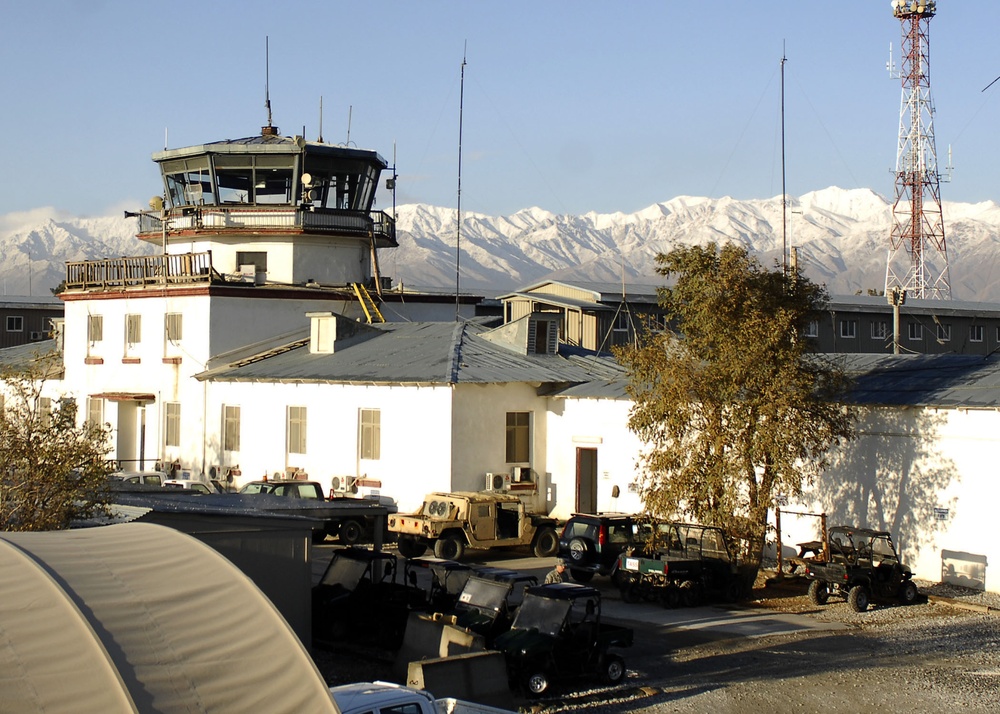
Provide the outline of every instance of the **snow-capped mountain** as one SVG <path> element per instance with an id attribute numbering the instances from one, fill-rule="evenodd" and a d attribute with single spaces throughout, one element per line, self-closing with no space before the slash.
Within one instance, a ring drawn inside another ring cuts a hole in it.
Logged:
<path id="1" fill-rule="evenodd" d="M 661 280 L 655 273 L 655 256 L 680 245 L 733 241 L 750 249 L 767 267 L 780 260 L 782 245 L 782 207 L 780 197 L 762 200 L 713 199 L 681 196 L 631 214 L 558 215 L 533 207 L 508 216 L 495 217 L 471 212 L 463 213 L 460 266 L 462 291 L 506 291 L 545 279 L 654 283 Z M 833 295 L 850 294 L 884 286 L 892 208 L 886 199 L 867 189 L 845 190 L 833 187 L 791 199 L 786 209 L 788 244 L 797 249 L 799 265 L 814 281 L 825 284 Z M 30 276 L 32 294 L 45 295 L 64 278 L 64 262 L 156 252 L 156 248 L 135 239 L 135 220 L 116 217 L 82 219 L 56 215 L 52 210 L 0 216 L 0 273 L 6 294 L 27 294 Z M 414 204 L 398 206 L 397 249 L 380 251 L 381 273 L 411 288 L 455 289 L 456 209 Z M 996 263 L 1000 250 L 1000 208 L 992 202 L 969 204 L 944 202 L 944 209 L 953 298 L 1000 302 L 1000 272 Z"/>

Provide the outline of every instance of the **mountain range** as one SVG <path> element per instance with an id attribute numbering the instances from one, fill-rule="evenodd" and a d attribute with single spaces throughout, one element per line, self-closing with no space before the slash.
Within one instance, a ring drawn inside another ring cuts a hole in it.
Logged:
<path id="1" fill-rule="evenodd" d="M 528 208 L 504 217 L 463 211 L 461 236 L 456 229 L 456 209 L 417 204 L 400 205 L 397 209 L 397 248 L 379 251 L 381 273 L 408 288 L 453 292 L 456 282 L 456 237 L 460 245 L 460 290 L 493 295 L 547 279 L 611 283 L 656 284 L 663 281 L 655 272 L 655 256 L 678 246 L 730 241 L 746 247 L 768 267 L 780 262 L 783 243 L 781 198 L 745 200 L 680 196 L 633 213 L 558 215 L 539 208 Z M 826 285 L 832 295 L 848 295 L 884 287 L 891 220 L 891 203 L 871 190 L 830 188 L 790 198 L 786 207 L 788 246 L 796 248 L 798 264 L 813 281 Z M 65 276 L 64 262 L 153 253 L 158 249 L 135 239 L 136 219 L 120 217 L 82 218 L 58 214 L 54 209 L 40 209 L 30 212 L 0 216 L 0 276 L 5 294 L 46 296 Z M 991 201 L 975 204 L 943 202 L 953 299 L 1000 302 L 1000 271 L 997 264 L 1000 244 L 1000 207 Z"/>

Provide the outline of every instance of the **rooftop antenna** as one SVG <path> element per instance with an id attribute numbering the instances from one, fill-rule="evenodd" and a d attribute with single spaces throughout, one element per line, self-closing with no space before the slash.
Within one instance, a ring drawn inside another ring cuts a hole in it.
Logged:
<path id="1" fill-rule="evenodd" d="M 785 101 L 784 96 L 784 67 L 787 60 L 785 54 L 784 41 L 783 44 L 783 54 L 780 61 L 781 87 L 781 150 L 782 172 L 782 231 L 783 245 L 782 260 L 783 276 L 788 277 L 788 264 L 787 217 L 787 200 L 785 170 L 785 118 L 784 105 Z"/>
<path id="2" fill-rule="evenodd" d="M 265 107 L 267 111 L 267 125 L 262 128 L 262 136 L 273 135 L 278 135 L 278 128 L 272 125 L 272 119 L 271 106 L 269 98 L 269 37 L 266 36 L 265 41 Z"/>
<path id="3" fill-rule="evenodd" d="M 350 135 L 352 119 L 352 115 L 353 105 L 349 105 L 349 112 L 347 128 L 347 138 L 345 146 L 350 146 Z"/>
<path id="4" fill-rule="evenodd" d="M 323 143 L 322 129 L 323 121 L 323 99 L 320 95 L 319 114 L 319 129 L 318 142 Z"/>
<path id="5" fill-rule="evenodd" d="M 463 49 L 463 58 L 460 69 L 460 103 L 459 126 L 458 159 L 457 218 L 456 255 L 456 322 L 459 321 L 460 295 L 460 248 L 461 226 L 461 180 L 462 158 L 462 142 L 464 95 L 464 72 L 466 64 L 467 48 L 467 40 Z"/>

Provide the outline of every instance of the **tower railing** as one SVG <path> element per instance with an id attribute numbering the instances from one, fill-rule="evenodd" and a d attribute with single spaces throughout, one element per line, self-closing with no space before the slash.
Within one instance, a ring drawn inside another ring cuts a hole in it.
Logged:
<path id="1" fill-rule="evenodd" d="M 395 220 L 384 212 L 317 208 L 313 210 L 288 206 L 244 205 L 205 205 L 176 207 L 166 214 L 167 232 L 194 231 L 314 232 L 365 237 L 371 236 L 379 243 L 390 246 L 396 246 Z M 140 238 L 151 239 L 162 235 L 164 218 L 157 212 L 145 211 L 138 214 Z"/>
<path id="2" fill-rule="evenodd" d="M 212 268 L 212 253 L 208 252 L 196 253 L 140 256 L 66 263 L 65 289 L 117 289 L 164 285 L 172 285 L 210 282 L 219 276 Z"/>

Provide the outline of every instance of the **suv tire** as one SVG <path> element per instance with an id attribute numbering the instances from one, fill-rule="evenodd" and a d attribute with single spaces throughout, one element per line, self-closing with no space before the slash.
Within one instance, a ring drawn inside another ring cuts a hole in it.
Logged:
<path id="1" fill-rule="evenodd" d="M 569 557 L 572 562 L 579 564 L 584 564 L 591 561 L 593 553 L 593 544 L 589 541 L 580 537 L 575 537 L 569 541 Z"/>

